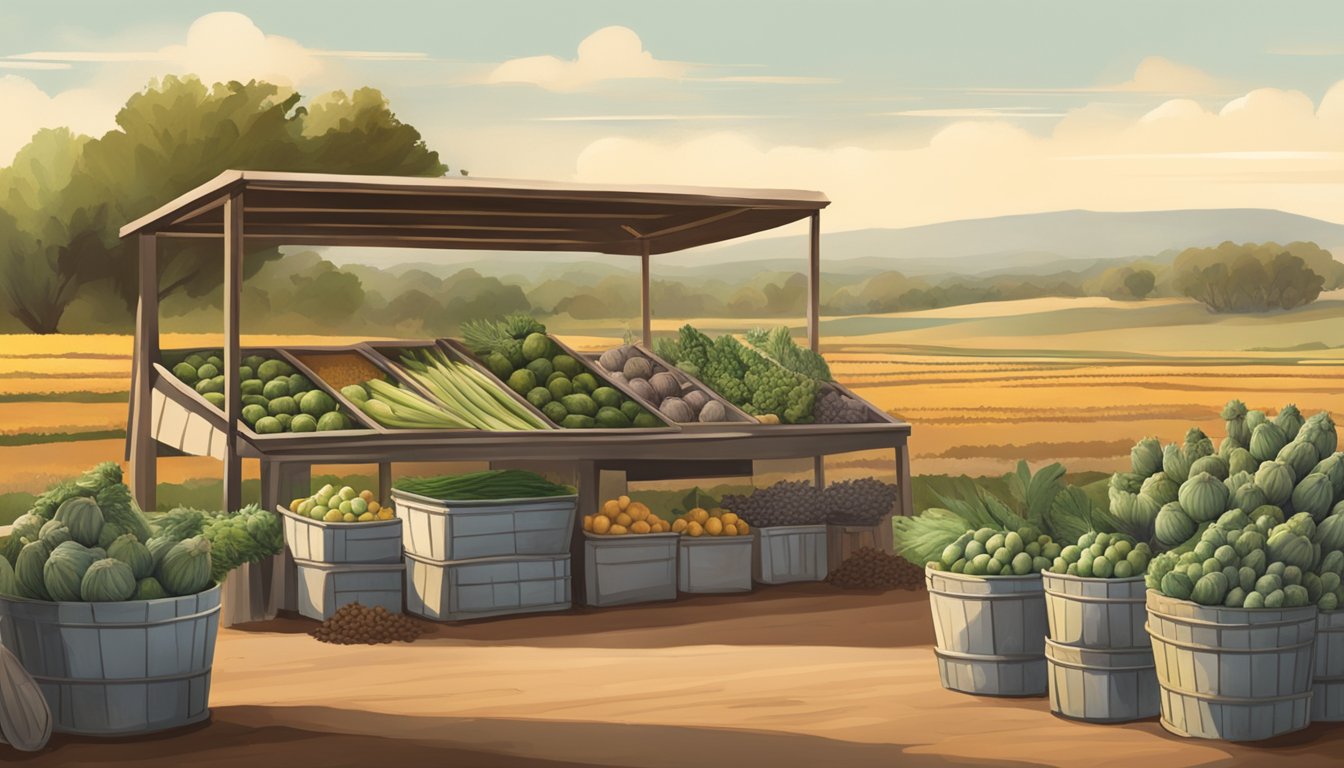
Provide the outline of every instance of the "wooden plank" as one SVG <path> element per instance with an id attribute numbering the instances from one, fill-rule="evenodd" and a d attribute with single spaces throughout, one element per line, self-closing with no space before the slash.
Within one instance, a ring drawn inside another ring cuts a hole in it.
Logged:
<path id="1" fill-rule="evenodd" d="M 380 462 L 378 465 L 378 498 L 385 503 L 391 503 L 392 481 L 392 464 L 389 462 Z"/>
<path id="2" fill-rule="evenodd" d="M 646 238 L 643 242 L 643 250 L 641 254 L 641 300 L 642 322 L 642 342 L 645 347 L 651 348 L 653 343 L 651 320 L 650 285 L 650 259 L 649 242 Z"/>
<path id="3" fill-rule="evenodd" d="M 234 510 L 241 507 L 242 464 L 236 448 L 241 407 L 240 383 L 238 372 L 242 360 L 240 342 L 241 298 L 244 264 L 243 192 L 239 191 L 232 194 L 223 206 L 225 219 L 223 300 L 224 308 L 224 377 L 226 454 L 224 460 L 223 510 Z"/>
<path id="4" fill-rule="evenodd" d="M 660 460 L 625 462 L 603 462 L 604 467 L 619 468 L 625 471 L 629 481 L 638 482 L 677 479 L 735 477 L 750 477 L 752 473 L 752 461 L 748 459 L 728 459 L 719 461 L 705 460 Z"/>
<path id="5" fill-rule="evenodd" d="M 131 493 L 143 510 L 156 510 L 157 462 L 157 450 L 152 433 L 152 416 L 153 366 L 157 361 L 159 345 L 157 244 L 154 234 L 141 234 L 138 243 L 140 277 L 133 362 L 135 387 L 132 392 L 131 457 Z"/>

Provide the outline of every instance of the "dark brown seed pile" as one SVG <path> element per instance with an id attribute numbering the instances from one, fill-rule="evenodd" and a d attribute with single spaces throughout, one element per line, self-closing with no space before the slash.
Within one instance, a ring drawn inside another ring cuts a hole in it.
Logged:
<path id="1" fill-rule="evenodd" d="M 837 568 L 828 574 L 827 582 L 842 589 L 920 589 L 924 584 L 923 570 L 900 557 L 873 548 L 865 547 L 857 550 Z"/>
<path id="2" fill-rule="evenodd" d="M 366 644 L 371 645 L 391 643 L 395 641 L 413 642 L 423 631 L 410 617 L 400 613 L 391 613 L 381 606 L 369 608 L 357 602 L 340 607 L 334 615 L 309 634 L 321 642 L 344 645 Z"/>

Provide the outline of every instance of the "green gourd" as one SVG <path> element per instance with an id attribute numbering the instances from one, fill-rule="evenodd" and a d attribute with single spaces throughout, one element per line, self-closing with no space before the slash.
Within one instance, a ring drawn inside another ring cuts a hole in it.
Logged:
<path id="1" fill-rule="evenodd" d="M 73 540 L 86 547 L 96 546 L 104 523 L 104 515 L 94 500 L 84 497 L 76 497 L 66 500 L 56 511 L 54 519 L 63 522 L 68 527 Z"/>
<path id="2" fill-rule="evenodd" d="M 100 558 L 94 552 L 74 541 L 69 541 L 61 544 L 52 550 L 44 565 L 44 582 L 50 599 L 59 602 L 81 601 L 81 583 L 88 568 Z"/>
<path id="3" fill-rule="evenodd" d="M 170 596 L 156 578 L 149 577 L 140 580 L 137 585 L 134 593 L 131 599 L 138 600 L 153 600 L 169 598 Z"/>
<path id="4" fill-rule="evenodd" d="M 124 562 L 129 566 L 137 581 L 150 576 L 155 571 L 155 562 L 153 556 L 146 545 L 138 541 L 134 535 L 127 533 L 115 540 L 107 550 L 108 557 Z"/>
<path id="5" fill-rule="evenodd" d="M 157 570 L 157 577 L 165 589 L 172 595 L 180 596 L 193 595 L 209 587 L 211 574 L 210 541 L 203 536 L 196 536 L 175 544 L 164 556 Z"/>
<path id="6" fill-rule="evenodd" d="M 24 545 L 15 563 L 15 574 L 24 597 L 41 600 L 51 600 L 45 585 L 43 570 L 52 550 L 48 545 L 41 541 L 24 541 Z"/>
<path id="7" fill-rule="evenodd" d="M 84 575 L 81 584 L 81 595 L 83 600 L 89 602 L 117 602 L 129 600 L 136 591 L 137 583 L 130 566 L 119 560 L 112 558 L 105 558 L 91 564 Z"/>

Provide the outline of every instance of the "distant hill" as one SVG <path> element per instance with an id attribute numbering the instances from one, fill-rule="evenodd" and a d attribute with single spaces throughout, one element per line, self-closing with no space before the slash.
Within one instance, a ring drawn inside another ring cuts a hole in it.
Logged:
<path id="1" fill-rule="evenodd" d="M 1097 262 L 1148 256 L 1168 260 L 1185 247 L 1217 245 L 1222 242 L 1311 241 L 1327 249 L 1344 247 L 1344 226 L 1304 216 L 1265 209 L 1218 209 L 1141 212 L 1099 212 L 1078 210 L 967 220 L 898 229 L 869 229 L 823 235 L 822 257 L 829 269 L 847 272 L 860 265 L 872 270 L 892 269 L 910 274 L 980 274 L 994 272 L 1023 272 L 1046 273 L 1087 268 L 1075 261 Z M 745 261 L 789 261 L 795 264 L 807 254 L 804 235 L 734 243 L 685 255 L 682 264 L 727 263 Z"/>
<path id="2" fill-rule="evenodd" d="M 1138 257 L 1167 262 L 1185 247 L 1217 245 L 1222 242 L 1311 241 L 1327 249 L 1344 248 L 1344 226 L 1300 215 L 1265 209 L 1219 209 L 1140 212 L 1101 212 L 1077 210 L 967 220 L 896 229 L 870 229 L 823 234 L 823 271 L 832 276 L 863 276 L 891 270 L 918 276 L 1085 273 Z M 444 277 L 468 264 L 486 276 L 526 276 L 530 279 L 592 278 L 639 269 L 637 260 L 616 256 L 603 257 L 589 254 L 524 254 L 505 252 L 460 252 L 447 259 L 405 263 L 405 252 L 346 249 L 327 254 L 338 263 L 359 260 L 400 274 L 415 268 Z M 806 263 L 806 238 L 799 235 L 750 240 L 654 258 L 655 274 L 671 278 L 700 278 L 706 265 L 714 265 L 717 278 L 739 282 L 763 271 L 803 271 Z"/>

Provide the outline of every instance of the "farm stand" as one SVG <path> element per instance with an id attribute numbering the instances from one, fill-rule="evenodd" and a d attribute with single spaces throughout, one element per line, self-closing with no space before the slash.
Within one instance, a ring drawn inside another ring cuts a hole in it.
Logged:
<path id="1" fill-rule="evenodd" d="M 141 275 L 128 446 L 134 494 L 143 508 L 155 508 L 156 461 L 161 456 L 210 455 L 224 462 L 224 509 L 240 506 L 242 459 L 258 459 L 262 467 L 263 504 L 269 508 L 307 493 L 312 464 L 366 463 L 379 465 L 382 492 L 389 491 L 392 463 L 402 461 L 488 460 L 493 463 L 536 462 L 567 467 L 578 481 L 580 511 L 591 512 L 599 502 L 598 480 L 602 471 L 622 472 L 628 481 L 752 475 L 754 460 L 813 458 L 818 486 L 824 482 L 822 456 L 879 449 L 893 451 L 901 497 L 895 512 L 912 513 L 907 442 L 911 427 L 873 409 L 873 421 L 855 424 L 763 424 L 748 420 L 698 425 L 694 428 L 549 430 L 507 432 L 385 429 L 357 417 L 350 430 L 261 434 L 242 422 L 240 306 L 245 248 L 258 245 L 357 246 L 599 253 L 639 258 L 642 278 L 642 340 L 645 350 L 652 346 L 649 276 L 650 257 L 761 232 L 806 219 L 810 222 L 807 327 L 811 350 L 819 348 L 820 212 L 830 201 L 817 192 L 673 187 L 603 187 L 571 184 L 229 171 L 121 229 L 121 237 L 138 239 Z M 212 239 L 222 242 L 224 281 L 223 409 L 215 408 L 164 368 L 159 333 L 157 257 L 162 239 Z M 576 526 L 572 540 L 575 594 L 583 595 L 583 532 Z M 310 348 L 266 350 L 310 373 L 291 353 L 322 351 Z M 349 409 L 338 389 L 312 380 Z"/>

